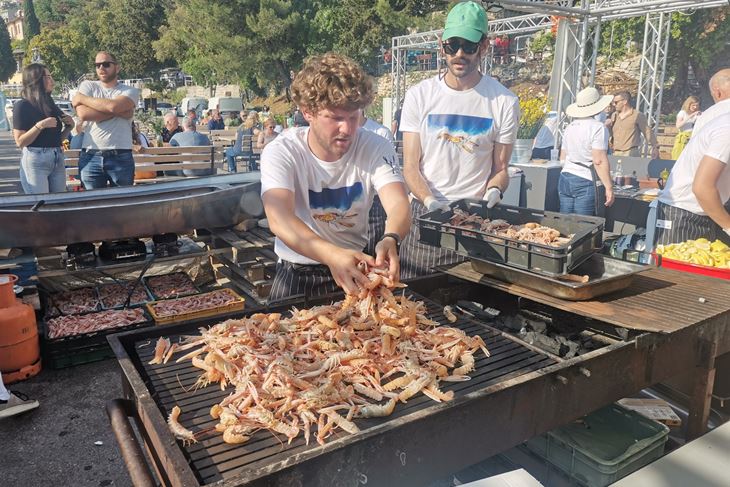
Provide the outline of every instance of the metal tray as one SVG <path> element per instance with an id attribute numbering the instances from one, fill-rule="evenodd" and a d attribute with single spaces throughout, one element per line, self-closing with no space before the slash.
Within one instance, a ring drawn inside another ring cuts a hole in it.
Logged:
<path id="1" fill-rule="evenodd" d="M 583 301 L 624 289 L 630 285 L 635 275 L 652 267 L 645 265 L 614 259 L 599 254 L 595 254 L 572 272 L 577 275 L 589 275 L 589 280 L 585 283 L 567 281 L 538 274 L 494 262 L 472 258 L 471 263 L 474 270 L 499 280 L 525 287 L 558 298 L 573 301 Z"/>

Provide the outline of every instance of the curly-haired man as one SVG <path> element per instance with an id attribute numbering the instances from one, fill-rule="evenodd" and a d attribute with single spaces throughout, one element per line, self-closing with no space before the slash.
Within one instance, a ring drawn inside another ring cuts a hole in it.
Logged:
<path id="1" fill-rule="evenodd" d="M 360 130 L 360 113 L 373 99 L 373 82 L 356 63 L 342 55 L 328 53 L 308 59 L 293 81 L 291 94 L 310 126 L 290 128 L 265 147 L 261 157 L 261 193 L 270 228 L 276 236 L 275 251 L 279 260 L 269 299 L 273 301 L 296 295 L 321 296 L 335 292 L 338 286 L 348 293 L 357 293 L 368 281 L 357 265 L 364 261 L 368 266 L 387 267 L 391 278 L 399 279 L 399 243 L 410 229 L 410 210 L 402 177 L 397 167 L 395 149 L 387 140 L 373 133 Z M 362 252 L 367 242 L 368 215 L 375 193 L 379 196 L 387 216 L 384 235 L 375 248 L 375 257 Z"/>

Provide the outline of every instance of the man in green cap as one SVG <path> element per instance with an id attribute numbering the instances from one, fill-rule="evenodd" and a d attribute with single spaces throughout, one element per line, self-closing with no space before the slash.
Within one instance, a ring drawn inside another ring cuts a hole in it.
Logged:
<path id="1" fill-rule="evenodd" d="M 465 198 L 483 198 L 490 209 L 500 201 L 509 181 L 507 169 L 519 123 L 519 101 L 515 95 L 491 77 L 478 71 L 488 47 L 486 12 L 479 3 L 468 1 L 456 4 L 448 14 L 440 45 L 446 65 L 446 73 L 423 81 L 409 89 L 405 97 L 401 118 L 404 146 L 404 177 L 413 196 L 411 204 L 413 217 L 417 217 L 429 211 L 447 210 L 451 202 Z M 420 244 L 418 225 L 411 225 L 411 232 L 402 245 L 402 278 L 411 278 L 433 272 L 432 266 L 456 263 L 461 258 L 451 251 Z"/>

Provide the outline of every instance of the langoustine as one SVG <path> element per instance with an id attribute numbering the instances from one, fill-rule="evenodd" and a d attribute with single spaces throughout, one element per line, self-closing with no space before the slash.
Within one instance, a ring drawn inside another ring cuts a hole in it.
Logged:
<path id="1" fill-rule="evenodd" d="M 337 430 L 355 433 L 360 430 L 353 419 L 389 416 L 398 402 L 406 402 L 421 392 L 436 402 L 453 400 L 453 392 L 442 392 L 439 387 L 440 382 L 468 380 L 468 374 L 475 368 L 474 353 L 481 350 L 488 356 L 488 350 L 480 336 L 468 336 L 461 330 L 441 325 L 427 318 L 425 303 L 409 299 L 405 294 L 395 295 L 392 291 L 405 285 L 390 280 L 385 271 L 363 269 L 371 283 L 358 295 L 349 295 L 341 302 L 299 310 L 294 307 L 290 315 L 256 313 L 247 318 L 222 322 L 176 345 L 176 351 L 188 352 L 176 361 L 191 360 L 193 365 L 205 371 L 195 385 L 204 386 L 212 383 L 234 388 L 230 395 L 211 409 L 211 417 L 219 421 L 214 430 L 223 433 L 224 442 L 237 444 L 245 442 L 258 430 L 265 429 L 285 436 L 290 442 L 302 433 L 307 444 L 313 436 L 321 445 Z M 194 441 L 195 435 L 177 422 L 179 410 L 169 420 L 173 434 L 185 441 Z M 167 362 L 173 354 L 167 342 L 156 355 Z"/>

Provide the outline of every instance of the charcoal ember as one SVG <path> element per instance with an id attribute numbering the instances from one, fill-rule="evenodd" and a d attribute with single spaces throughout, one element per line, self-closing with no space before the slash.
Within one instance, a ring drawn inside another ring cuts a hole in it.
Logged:
<path id="1" fill-rule="evenodd" d="M 561 346 L 561 353 L 559 354 L 561 357 L 569 359 L 577 355 L 580 348 L 580 344 L 574 341 L 568 339 L 560 335 L 556 335 L 555 339 Z"/>
<path id="2" fill-rule="evenodd" d="M 540 349 L 555 355 L 562 356 L 561 351 L 564 351 L 563 347 L 559 341 L 546 335 L 534 332 L 527 332 L 520 336 L 526 342 Z"/>
<path id="3" fill-rule="evenodd" d="M 524 332 L 523 323 L 515 314 L 511 316 L 504 316 L 499 318 L 495 323 L 497 327 L 502 329 L 516 333 Z"/>
<path id="4" fill-rule="evenodd" d="M 530 319 L 521 315 L 518 315 L 518 319 L 520 319 L 523 325 L 521 326 L 524 328 L 538 333 L 545 334 L 547 330 L 547 324 L 543 321 L 538 320 Z"/>

